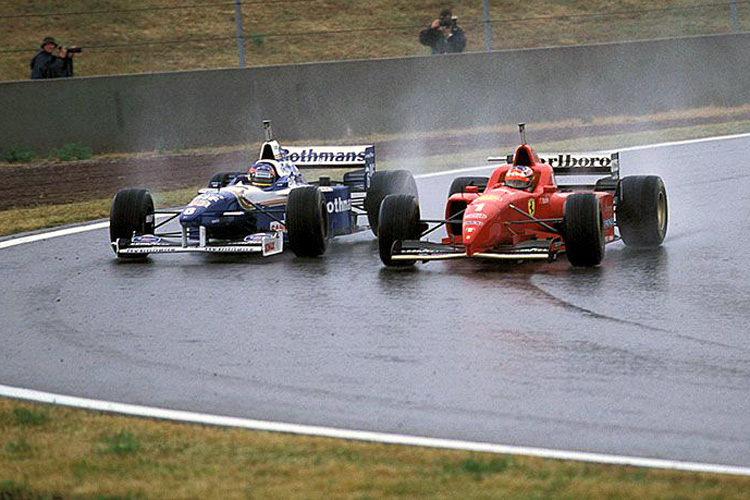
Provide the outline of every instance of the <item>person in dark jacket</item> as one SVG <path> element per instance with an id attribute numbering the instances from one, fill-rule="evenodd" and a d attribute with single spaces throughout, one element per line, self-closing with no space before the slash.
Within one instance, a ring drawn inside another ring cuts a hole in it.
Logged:
<path id="1" fill-rule="evenodd" d="M 41 79 L 50 78 L 69 77 L 73 77 L 73 55 L 65 48 L 58 45 L 53 37 L 46 37 L 42 42 L 40 51 L 34 57 L 31 62 L 31 79 Z M 57 51 L 57 56 L 54 52 Z"/>
<path id="2" fill-rule="evenodd" d="M 426 28 L 419 33 L 419 39 L 421 44 L 431 47 L 432 54 L 457 53 L 464 51 L 466 46 L 466 38 L 462 28 L 458 27 L 457 22 L 457 18 L 453 17 L 451 9 L 443 9 L 440 13 L 440 17 L 432 22 L 430 26 Z"/>

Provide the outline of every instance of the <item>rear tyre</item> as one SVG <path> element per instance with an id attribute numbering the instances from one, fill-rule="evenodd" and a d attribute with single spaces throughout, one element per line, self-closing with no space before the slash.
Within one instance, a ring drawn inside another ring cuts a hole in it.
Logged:
<path id="1" fill-rule="evenodd" d="M 656 176 L 627 176 L 620 181 L 616 194 L 616 215 L 617 223 L 622 239 L 626 245 L 638 247 L 657 247 L 661 245 L 666 235 L 668 222 L 668 209 L 666 189 L 660 177 Z"/>
<path id="2" fill-rule="evenodd" d="M 110 241 L 114 244 L 117 239 L 130 239 L 134 236 L 154 233 L 155 223 L 153 198 L 147 189 L 129 188 L 119 190 L 112 201 L 110 212 Z M 118 255 L 119 258 L 143 258 L 145 253 L 137 256 L 123 255 Z"/>
<path id="3" fill-rule="evenodd" d="M 289 246 L 297 257 L 316 257 L 325 253 L 328 236 L 328 215 L 324 196 L 316 186 L 303 186 L 291 190 L 287 201 L 286 218 L 287 233 Z"/>
<path id="4" fill-rule="evenodd" d="M 384 171 L 375 172 L 372 177 L 367 192 L 364 204 L 370 226 L 374 235 L 378 237 L 379 220 L 379 216 L 381 204 L 386 196 L 394 194 L 413 195 L 415 199 L 418 199 L 418 192 L 416 183 L 414 178 L 410 172 L 405 170 L 388 170 Z"/>
<path id="5" fill-rule="evenodd" d="M 415 261 L 400 261 L 391 259 L 393 246 L 397 241 L 418 239 L 420 234 L 420 211 L 416 196 L 409 194 L 396 194 L 387 196 L 383 201 L 380 207 L 379 217 L 380 223 L 378 242 L 381 261 L 387 266 L 402 267 L 412 266 Z"/>
<path id="6" fill-rule="evenodd" d="M 463 177 L 458 177 L 454 179 L 450 187 L 448 197 L 452 196 L 453 194 L 466 192 L 466 186 L 477 186 L 479 193 L 483 192 L 486 189 L 489 179 L 488 177 L 478 176 L 467 176 Z"/>
<path id="7" fill-rule="evenodd" d="M 566 252 L 569 262 L 576 267 L 594 267 L 600 264 L 603 258 L 605 249 L 605 234 L 600 203 L 596 196 L 590 192 L 570 195 L 567 199 L 564 206 L 563 231 Z"/>

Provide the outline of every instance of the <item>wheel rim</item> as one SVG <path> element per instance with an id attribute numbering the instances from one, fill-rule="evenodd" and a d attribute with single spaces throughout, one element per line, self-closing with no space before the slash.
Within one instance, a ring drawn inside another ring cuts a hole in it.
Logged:
<path id="1" fill-rule="evenodd" d="M 658 226 L 660 233 L 663 233 L 666 221 L 666 199 L 663 192 L 660 192 L 657 202 L 657 218 Z"/>

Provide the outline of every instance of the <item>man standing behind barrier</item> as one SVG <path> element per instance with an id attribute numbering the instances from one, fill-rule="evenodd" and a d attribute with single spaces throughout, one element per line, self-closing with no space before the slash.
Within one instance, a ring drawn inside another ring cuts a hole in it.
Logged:
<path id="1" fill-rule="evenodd" d="M 443 9 L 440 13 L 440 17 L 432 22 L 430 26 L 421 31 L 419 35 L 419 39 L 421 44 L 432 47 L 432 54 L 457 53 L 465 51 L 466 39 L 463 30 L 457 26 L 457 18 L 453 16 L 451 9 Z"/>
<path id="2" fill-rule="evenodd" d="M 41 79 L 50 78 L 69 77 L 73 77 L 73 67 L 72 52 L 81 51 L 77 48 L 67 49 L 58 45 L 53 37 L 46 37 L 42 42 L 41 49 L 31 61 L 31 79 Z M 59 48 L 57 56 L 53 53 Z"/>

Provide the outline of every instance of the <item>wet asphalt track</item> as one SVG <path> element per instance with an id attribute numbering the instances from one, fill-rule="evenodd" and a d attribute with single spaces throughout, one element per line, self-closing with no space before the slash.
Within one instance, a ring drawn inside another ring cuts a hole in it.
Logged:
<path id="1" fill-rule="evenodd" d="M 514 265 L 463 261 L 419 265 L 412 271 L 382 269 L 371 233 L 337 239 L 321 259 L 296 259 L 289 253 L 271 258 L 158 255 L 143 263 L 117 263 L 108 246 L 105 229 L 0 250 L 2 333 L 0 384 L 128 403 L 276 421 L 507 444 L 746 466 L 750 465 L 750 277 L 746 248 L 750 224 L 750 138 L 624 152 L 622 174 L 657 173 L 666 181 L 670 206 L 670 228 L 664 248 L 654 252 L 633 251 L 618 243 L 609 246 L 601 268 L 573 271 L 564 258 L 559 263 Z M 439 216 L 451 177 L 428 177 L 419 181 L 424 216 Z"/>

